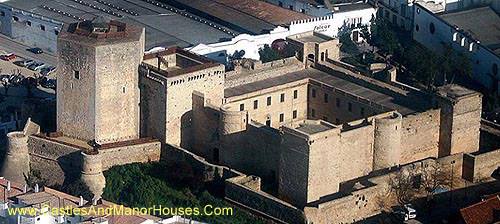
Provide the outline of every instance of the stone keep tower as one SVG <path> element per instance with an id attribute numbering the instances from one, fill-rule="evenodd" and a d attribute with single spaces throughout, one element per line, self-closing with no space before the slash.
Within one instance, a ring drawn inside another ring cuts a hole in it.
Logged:
<path id="1" fill-rule="evenodd" d="M 138 68 L 142 61 L 144 53 L 144 28 L 135 27 L 124 23 L 97 18 L 92 21 L 87 21 L 66 25 L 58 38 L 58 55 L 59 61 L 57 77 L 57 129 L 65 135 L 71 137 L 84 140 L 94 140 L 100 144 L 139 138 L 139 100 L 140 94 L 138 84 Z"/>

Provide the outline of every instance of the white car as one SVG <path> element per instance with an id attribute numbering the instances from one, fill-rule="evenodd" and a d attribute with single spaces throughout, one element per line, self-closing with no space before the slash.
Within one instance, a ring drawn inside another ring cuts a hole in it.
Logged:
<path id="1" fill-rule="evenodd" d="M 413 207 L 411 204 L 405 204 L 405 205 L 395 208 L 393 212 L 398 218 L 403 220 L 406 221 L 413 219 L 415 219 L 417 216 L 417 211 Z"/>

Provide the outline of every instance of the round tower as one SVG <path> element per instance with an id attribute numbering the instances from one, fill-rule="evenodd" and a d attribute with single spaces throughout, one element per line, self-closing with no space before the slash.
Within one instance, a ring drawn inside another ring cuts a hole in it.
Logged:
<path id="1" fill-rule="evenodd" d="M 394 166 L 399 164 L 399 160 L 401 152 L 401 137 L 402 115 L 396 112 L 391 115 L 386 117 L 375 118 L 374 143 L 373 150 L 373 170 L 377 170 Z"/>
<path id="2" fill-rule="evenodd" d="M 240 145 L 245 144 L 243 141 L 244 140 L 243 136 L 246 129 L 247 122 L 247 118 L 246 111 L 231 111 L 229 107 L 221 107 L 220 128 L 220 133 L 221 153 L 217 153 L 217 155 L 214 155 L 214 159 L 219 161 L 223 164 L 236 166 L 236 163 L 242 162 L 241 153 L 238 149 Z"/>
<path id="3" fill-rule="evenodd" d="M 25 178 L 29 173 L 30 169 L 28 147 L 28 137 L 22 132 L 19 131 L 15 132 L 11 132 L 7 134 L 7 141 L 8 141 L 5 160 L 0 174 L 8 180 L 13 181 L 19 183 L 25 183 Z"/>
<path id="4" fill-rule="evenodd" d="M 103 193 L 104 188 L 106 183 L 102 168 L 102 161 L 101 157 L 97 151 L 86 152 L 82 151 L 82 164 L 81 177 L 82 181 L 86 184 L 89 189 L 94 195 L 94 200 L 100 199 Z"/>
<path id="5" fill-rule="evenodd" d="M 246 126 L 247 122 L 246 120 L 247 116 L 246 115 L 246 111 L 234 111 L 228 110 L 231 108 L 226 107 L 222 107 L 221 110 L 221 136 L 228 135 L 246 130 Z"/>

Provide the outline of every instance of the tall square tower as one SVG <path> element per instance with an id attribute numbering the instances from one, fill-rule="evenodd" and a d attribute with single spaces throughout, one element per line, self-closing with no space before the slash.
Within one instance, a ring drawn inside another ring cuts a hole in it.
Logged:
<path id="1" fill-rule="evenodd" d="M 107 21 L 102 18 L 97 18 L 92 21 L 86 21 L 65 25 L 58 38 L 58 56 L 59 60 L 57 76 L 57 130 L 70 137 L 85 140 L 94 140 L 100 144 L 139 138 L 139 102 L 140 94 L 138 84 L 138 68 L 142 61 L 144 53 L 144 28 L 138 27 L 115 21 Z"/>

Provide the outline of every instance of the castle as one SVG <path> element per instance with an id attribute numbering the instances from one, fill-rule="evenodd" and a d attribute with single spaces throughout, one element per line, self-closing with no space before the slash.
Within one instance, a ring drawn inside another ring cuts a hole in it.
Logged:
<path id="1" fill-rule="evenodd" d="M 366 176 L 375 171 L 433 158 L 442 158 L 476 152 L 479 148 L 479 135 L 481 108 L 481 94 L 456 85 L 443 86 L 435 93 L 428 93 L 397 82 L 383 82 L 360 74 L 339 60 L 339 43 L 337 39 L 313 32 L 298 34 L 286 38 L 296 51 L 296 57 L 266 63 L 256 62 L 246 63 L 227 73 L 224 66 L 203 57 L 178 48 L 174 48 L 144 54 L 144 29 L 114 21 L 86 21 L 65 26 L 58 39 L 59 70 L 57 76 L 57 132 L 44 134 L 37 125 L 29 121 L 24 131 L 9 134 L 8 156 L 1 173 L 13 181 L 23 182 L 30 169 L 38 169 L 53 184 L 62 184 L 79 175 L 98 199 L 106 182 L 102 172 L 112 166 L 135 162 L 157 161 L 176 148 L 195 154 L 210 163 L 234 169 L 257 178 L 238 179 L 255 185 L 258 193 L 261 184 L 275 187 L 276 194 L 272 200 L 283 207 L 303 209 L 326 202 L 329 196 L 342 191 L 343 183 Z M 307 219 L 320 223 L 344 222 L 339 217 L 319 218 L 327 213 Z M 246 187 L 245 192 L 253 192 Z"/>

